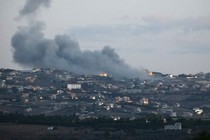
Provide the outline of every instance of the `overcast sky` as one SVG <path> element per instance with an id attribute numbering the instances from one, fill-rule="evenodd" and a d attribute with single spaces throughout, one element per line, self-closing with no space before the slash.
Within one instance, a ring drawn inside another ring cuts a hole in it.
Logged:
<path id="1" fill-rule="evenodd" d="M 106 45 L 108 45 L 115 49 L 116 51 L 125 62 L 136 68 L 144 68 L 149 70 L 175 74 L 184 73 L 210 72 L 210 0 L 53 0 L 49 8 L 47 9 L 41 9 L 36 15 L 38 19 L 45 22 L 45 36 L 52 38 L 57 34 L 67 34 L 79 42 L 81 49 L 86 50 L 100 50 Z M 13 62 L 13 51 L 11 45 L 11 38 L 17 29 L 17 27 L 26 24 L 24 20 L 15 20 L 18 16 L 20 9 L 24 6 L 25 0 L 0 0 L 0 67 L 5 68 L 12 68 L 21 69 L 21 67 Z"/>

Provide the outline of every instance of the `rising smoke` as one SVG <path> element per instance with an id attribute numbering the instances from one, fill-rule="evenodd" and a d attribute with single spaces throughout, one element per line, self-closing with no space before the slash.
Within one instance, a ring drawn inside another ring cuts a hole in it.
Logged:
<path id="1" fill-rule="evenodd" d="M 17 31 L 13 36 L 11 40 L 14 51 L 13 57 L 15 62 L 19 63 L 23 66 L 61 69 L 71 71 L 80 74 L 98 74 L 102 72 L 108 73 L 116 77 L 136 77 L 140 75 L 139 71 L 133 69 L 121 59 L 114 49 L 110 48 L 109 46 L 105 46 L 101 51 L 81 51 L 78 43 L 74 40 L 70 39 L 70 37 L 66 35 L 56 35 L 54 39 L 49 39 L 45 38 L 43 32 L 44 24 L 33 19 L 33 21 L 30 20 L 28 26 L 23 27 L 19 27 Z M 33 14 L 41 7 L 49 7 L 50 3 L 50 0 L 27 0 L 25 5 L 21 11 L 20 9 L 19 16 L 21 18 Z"/>
<path id="2" fill-rule="evenodd" d="M 42 6 L 47 7 L 51 6 L 50 5 L 51 0 L 27 0 L 23 8 L 23 10 L 22 8 L 19 12 L 20 17 L 26 16 L 27 15 L 36 13 L 36 11 Z"/>

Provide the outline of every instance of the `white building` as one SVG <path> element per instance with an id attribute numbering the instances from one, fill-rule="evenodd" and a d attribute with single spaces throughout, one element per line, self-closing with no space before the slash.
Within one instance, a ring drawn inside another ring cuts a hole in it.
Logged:
<path id="1" fill-rule="evenodd" d="M 181 130 L 182 128 L 182 124 L 180 123 L 176 123 L 173 125 L 165 125 L 164 128 L 166 130 Z"/>
<path id="2" fill-rule="evenodd" d="M 77 89 L 81 89 L 81 84 L 68 84 L 67 87 L 68 90 Z"/>

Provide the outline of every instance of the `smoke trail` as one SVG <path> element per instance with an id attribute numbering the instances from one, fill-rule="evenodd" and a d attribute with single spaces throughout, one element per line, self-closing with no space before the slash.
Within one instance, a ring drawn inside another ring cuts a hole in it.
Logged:
<path id="1" fill-rule="evenodd" d="M 36 67 L 51 68 L 62 69 L 74 72 L 80 74 L 98 74 L 102 72 L 108 73 L 116 77 L 135 77 L 140 75 L 139 71 L 133 69 L 121 59 L 114 49 L 110 48 L 109 46 L 105 46 L 101 51 L 97 50 L 98 51 L 81 51 L 78 42 L 71 39 L 66 35 L 58 35 L 53 39 L 49 39 L 45 38 L 42 31 L 44 28 L 44 24 L 40 22 L 35 22 L 25 27 L 20 27 L 17 31 L 13 36 L 11 40 L 12 45 L 14 49 L 14 53 L 13 55 L 14 61 L 24 66 Z M 42 6 L 48 6 L 51 2 L 48 0 L 38 0 L 36 3 L 35 0 L 28 0 L 23 8 L 20 12 L 20 17 L 32 14 L 38 10 Z M 36 6 L 31 6 L 34 2 Z"/>

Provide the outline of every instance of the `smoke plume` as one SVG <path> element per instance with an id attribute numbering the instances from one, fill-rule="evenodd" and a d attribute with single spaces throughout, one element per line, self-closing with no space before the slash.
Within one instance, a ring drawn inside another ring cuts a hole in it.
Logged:
<path id="1" fill-rule="evenodd" d="M 35 13 L 36 13 L 36 12 L 41 6 L 48 7 L 50 6 L 50 2 L 52 1 L 48 0 L 27 0 L 23 8 L 23 10 L 22 8 L 19 12 L 20 17 L 21 17 Z"/>
<path id="2" fill-rule="evenodd" d="M 13 55 L 14 61 L 24 66 L 61 69 L 71 71 L 80 74 L 98 74 L 104 72 L 108 73 L 116 77 L 135 77 L 140 75 L 139 71 L 133 69 L 121 59 L 114 49 L 110 48 L 109 46 L 105 46 L 102 50 L 90 51 L 81 51 L 81 50 L 77 41 L 73 40 L 67 35 L 56 35 L 54 39 L 46 39 L 43 33 L 44 25 L 42 22 L 35 21 L 31 22 L 30 20 L 30 25 L 23 27 L 19 27 L 16 32 L 13 36 L 11 40 L 12 45 L 14 49 L 14 53 Z M 25 5 L 21 11 L 20 9 L 20 18 L 26 15 L 34 14 L 41 6 L 49 6 L 51 0 L 27 0 Z"/>

